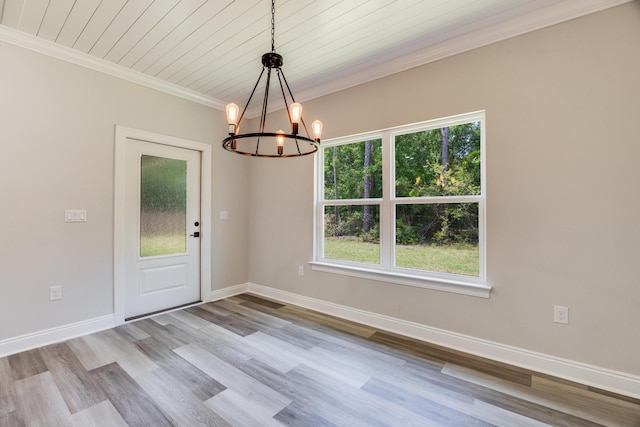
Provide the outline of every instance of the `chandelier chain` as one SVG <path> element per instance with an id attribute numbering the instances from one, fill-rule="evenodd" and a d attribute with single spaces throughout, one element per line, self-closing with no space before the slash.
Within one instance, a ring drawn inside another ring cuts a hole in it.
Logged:
<path id="1" fill-rule="evenodd" d="M 271 15 L 271 51 L 275 53 L 275 0 L 272 0 Z"/>

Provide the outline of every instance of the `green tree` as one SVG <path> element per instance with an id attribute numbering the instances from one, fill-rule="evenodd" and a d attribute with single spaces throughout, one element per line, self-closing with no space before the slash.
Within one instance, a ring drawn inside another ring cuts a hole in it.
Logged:
<path id="1" fill-rule="evenodd" d="M 475 195 L 480 194 L 480 123 L 468 123 L 460 125 L 403 135 L 396 136 L 396 194 L 401 197 Z M 396 232 L 398 243 L 472 243 L 477 240 L 477 204 L 443 204 L 398 205 Z"/>
<path id="2" fill-rule="evenodd" d="M 330 147 L 332 149 L 325 149 L 324 155 L 325 199 L 332 199 L 341 200 L 348 199 L 379 198 L 382 194 L 382 159 L 381 140 L 377 139 Z M 360 213 L 356 214 L 349 206 L 332 206 L 331 213 L 325 212 L 326 231 L 329 235 L 338 236 L 360 236 L 365 234 L 377 238 L 379 218 L 379 211 L 368 206 L 359 207 Z"/>
<path id="3" fill-rule="evenodd" d="M 364 178 L 364 192 L 363 197 L 366 199 L 370 198 L 373 181 L 372 170 L 371 171 L 372 163 L 373 144 L 370 140 L 365 141 L 363 170 Z M 366 204 L 363 208 L 363 232 L 366 234 L 370 233 L 371 229 L 371 206 Z"/>
<path id="4" fill-rule="evenodd" d="M 480 123 L 468 123 L 395 136 L 395 185 L 397 197 L 424 197 L 474 195 L 480 194 Z M 429 244 L 472 243 L 477 242 L 477 203 L 444 203 L 422 204 L 397 204 L 396 217 L 396 239 L 399 244 Z M 382 197 L 382 159 L 381 140 L 368 140 L 334 147 L 325 150 L 325 198 L 341 200 L 349 199 L 378 198 Z M 328 235 L 362 237 L 367 239 L 378 238 L 379 210 L 366 205 L 356 210 L 354 206 L 331 206 L 325 213 L 326 230 Z"/>

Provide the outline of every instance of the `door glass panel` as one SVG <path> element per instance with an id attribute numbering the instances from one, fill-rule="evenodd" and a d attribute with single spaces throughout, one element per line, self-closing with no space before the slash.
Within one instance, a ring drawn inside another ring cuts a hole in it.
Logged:
<path id="1" fill-rule="evenodd" d="M 140 213 L 140 256 L 144 257 L 186 253 L 186 213 L 187 161 L 146 155 L 141 155 Z"/>

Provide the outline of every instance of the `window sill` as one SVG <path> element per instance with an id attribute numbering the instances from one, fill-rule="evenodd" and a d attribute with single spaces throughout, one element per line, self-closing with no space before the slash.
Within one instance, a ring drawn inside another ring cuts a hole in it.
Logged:
<path id="1" fill-rule="evenodd" d="M 397 272 L 369 269 L 364 267 L 313 261 L 310 263 L 312 270 L 361 278 L 371 280 L 435 290 L 485 298 L 489 298 L 492 287 L 478 279 L 469 278 L 469 280 L 459 279 L 451 279 L 444 277 L 415 275 Z"/>

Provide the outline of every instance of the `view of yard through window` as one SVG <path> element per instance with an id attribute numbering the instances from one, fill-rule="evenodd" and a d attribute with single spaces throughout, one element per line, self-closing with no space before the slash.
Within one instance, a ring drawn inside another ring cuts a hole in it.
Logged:
<path id="1" fill-rule="evenodd" d="M 386 245 L 393 245 L 391 252 L 396 255 L 391 264 L 383 267 L 456 274 L 476 277 L 480 275 L 480 248 L 481 158 L 481 121 L 471 121 L 444 126 L 426 126 L 422 129 L 411 128 L 406 131 L 385 132 L 379 137 L 374 136 L 327 147 L 323 151 L 324 174 L 322 207 L 324 211 L 323 230 L 323 259 L 381 265 L 381 252 Z M 392 166 L 384 171 L 384 155 L 389 155 Z M 391 146 L 390 150 L 383 150 L 383 142 Z M 385 229 L 393 231 L 386 236 L 380 231 Z"/>
<path id="2" fill-rule="evenodd" d="M 432 246 L 422 245 L 396 245 L 396 264 L 402 267 L 421 270 L 428 265 L 433 266 L 436 271 L 474 276 L 478 276 L 478 245 L 464 245 L 436 245 Z M 325 242 L 325 257 L 331 259 L 339 259 L 371 264 L 378 264 L 380 259 L 379 252 L 379 243 L 365 242 L 356 238 L 326 237 Z"/>

